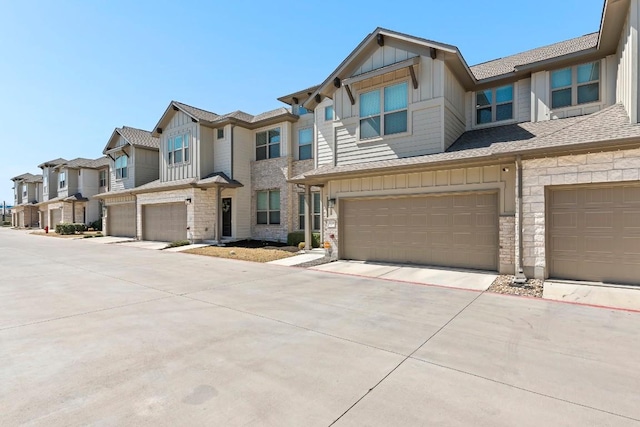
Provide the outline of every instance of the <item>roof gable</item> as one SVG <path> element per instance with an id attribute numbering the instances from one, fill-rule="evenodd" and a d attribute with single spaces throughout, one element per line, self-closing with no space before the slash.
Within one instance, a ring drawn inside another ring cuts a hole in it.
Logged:
<path id="1" fill-rule="evenodd" d="M 123 144 L 119 144 L 119 142 L 124 142 L 124 143 L 135 147 L 139 147 L 157 150 L 159 149 L 159 138 L 153 137 L 151 132 L 144 130 L 126 126 L 119 128 L 115 128 L 103 151 L 103 154 Z"/>
<path id="2" fill-rule="evenodd" d="M 171 119 L 176 112 L 180 111 L 190 117 L 193 122 L 203 121 L 208 122 L 212 121 L 218 118 L 218 114 L 190 106 L 186 104 L 175 101 L 171 101 L 169 105 L 163 114 L 151 133 L 151 136 L 158 137 L 161 131 Z"/>

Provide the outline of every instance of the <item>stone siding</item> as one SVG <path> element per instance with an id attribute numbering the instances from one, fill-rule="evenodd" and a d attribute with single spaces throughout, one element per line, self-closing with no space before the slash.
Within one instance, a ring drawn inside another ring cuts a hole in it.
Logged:
<path id="1" fill-rule="evenodd" d="M 511 215 L 502 215 L 499 219 L 499 272 L 503 274 L 515 274 L 515 216 Z"/>
<path id="2" fill-rule="evenodd" d="M 548 158 L 528 160 L 523 161 L 523 243 L 524 273 L 528 276 L 542 279 L 547 277 L 546 242 L 545 189 L 550 186 L 563 185 L 630 181 L 638 181 L 640 177 L 640 149 L 604 152 Z"/>

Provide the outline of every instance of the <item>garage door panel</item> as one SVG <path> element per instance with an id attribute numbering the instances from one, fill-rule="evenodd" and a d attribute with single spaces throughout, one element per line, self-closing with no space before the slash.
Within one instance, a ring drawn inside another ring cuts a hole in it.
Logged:
<path id="1" fill-rule="evenodd" d="M 422 264 L 497 270 L 498 234 L 498 201 L 496 193 L 466 193 L 451 195 L 431 195 L 395 198 L 348 200 L 342 202 L 342 242 L 343 258 L 373 261 L 404 262 Z M 376 242 L 363 242 L 362 234 L 375 229 Z M 369 212 L 376 212 L 373 221 L 376 225 L 372 227 L 367 226 L 368 221 L 364 219 Z"/>
<path id="2" fill-rule="evenodd" d="M 168 203 L 164 204 L 143 205 L 143 240 L 166 241 L 186 240 L 187 236 L 187 212 L 185 203 Z"/>
<path id="3" fill-rule="evenodd" d="M 551 190 L 549 199 L 548 260 L 550 276 L 556 278 L 630 284 L 640 285 L 640 209 L 636 208 L 640 197 L 640 185 L 635 183 L 620 185 L 601 185 L 568 187 L 560 190 Z M 575 204 L 563 203 L 569 199 L 577 200 Z"/>
<path id="4" fill-rule="evenodd" d="M 135 237 L 136 233 L 136 206 L 134 202 L 121 205 L 116 205 L 108 206 L 107 211 L 107 233 L 112 236 L 129 237 Z"/>

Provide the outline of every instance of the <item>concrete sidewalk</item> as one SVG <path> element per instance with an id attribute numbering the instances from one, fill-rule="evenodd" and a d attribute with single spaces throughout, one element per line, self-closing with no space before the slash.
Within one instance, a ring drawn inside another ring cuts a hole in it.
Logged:
<path id="1" fill-rule="evenodd" d="M 631 310 L 640 311 L 640 287 L 626 287 L 610 285 L 600 285 L 551 280 L 544 283 L 543 298 L 553 300 L 578 303 L 582 304 L 616 308 Z"/>
<path id="2" fill-rule="evenodd" d="M 414 266 L 356 261 L 347 261 L 342 260 L 310 268 L 320 271 L 392 280 L 448 287 L 481 291 L 488 289 L 498 275 L 494 273 L 459 269 L 448 269 L 432 267 Z"/>
<path id="3" fill-rule="evenodd" d="M 325 253 L 324 249 L 314 249 L 314 250 L 296 254 L 295 256 L 290 257 L 272 261 L 268 262 L 267 264 L 279 265 L 284 266 L 296 266 L 308 262 L 317 260 L 325 257 Z"/>

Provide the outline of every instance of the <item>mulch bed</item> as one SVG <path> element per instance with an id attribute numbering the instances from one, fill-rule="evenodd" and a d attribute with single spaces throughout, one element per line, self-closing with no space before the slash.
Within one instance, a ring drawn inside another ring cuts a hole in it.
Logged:
<path id="1" fill-rule="evenodd" d="M 543 292 L 543 280 L 535 279 L 528 279 L 526 283 L 522 285 L 516 284 L 513 283 L 514 275 L 499 275 L 494 281 L 487 291 L 490 292 L 523 296 L 542 298 Z"/>
<path id="2" fill-rule="evenodd" d="M 232 242 L 225 246 L 231 247 L 250 248 L 271 249 L 275 249 L 295 253 L 299 252 L 299 248 L 295 246 L 290 246 L 285 243 L 271 241 L 255 240 L 242 240 L 240 241 Z"/>

